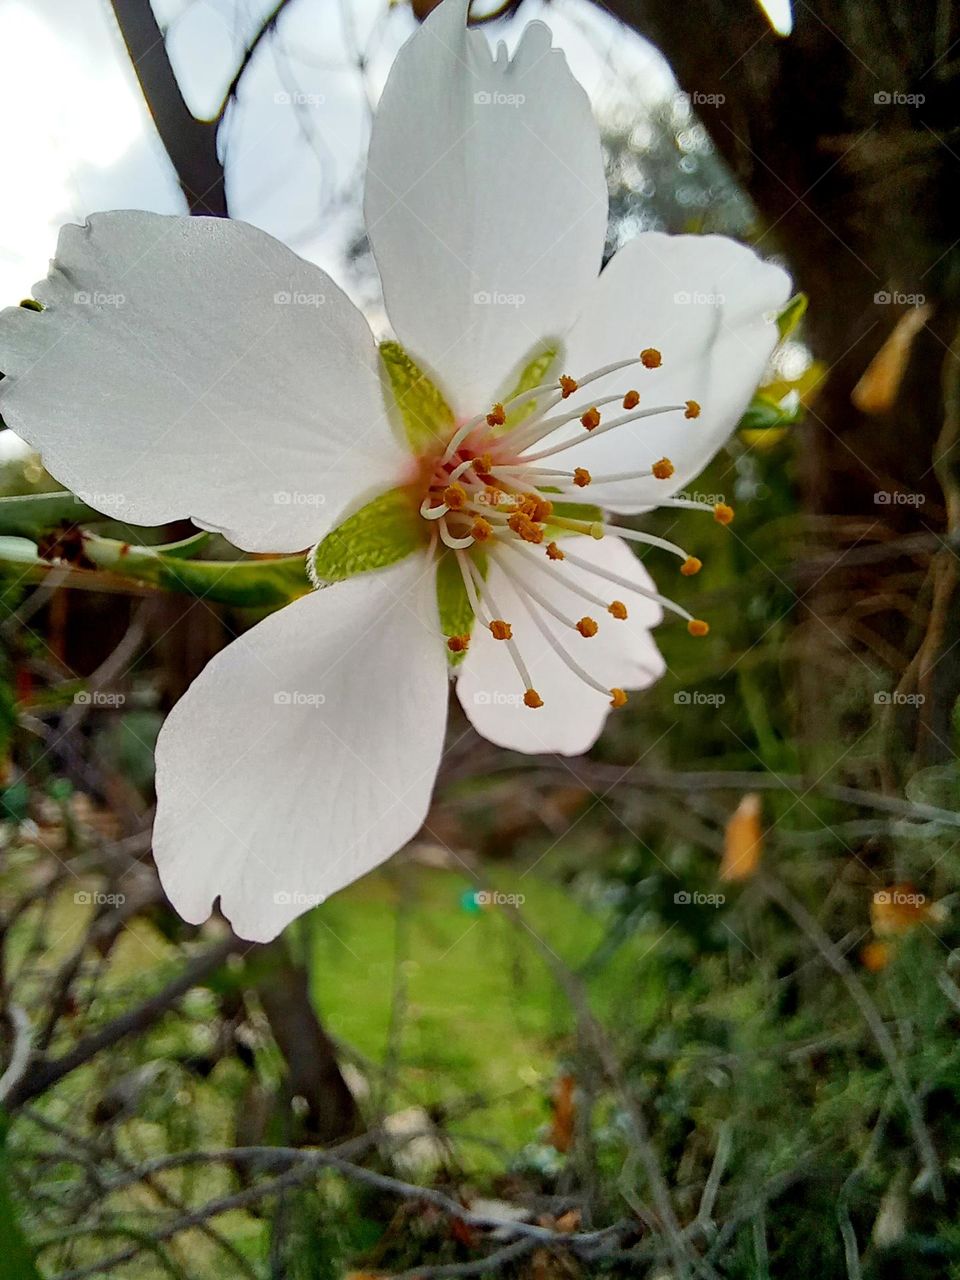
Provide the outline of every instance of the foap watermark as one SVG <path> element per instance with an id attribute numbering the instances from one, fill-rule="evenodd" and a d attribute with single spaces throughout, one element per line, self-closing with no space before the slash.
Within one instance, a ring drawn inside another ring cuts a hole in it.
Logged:
<path id="1" fill-rule="evenodd" d="M 697 706 L 720 707 L 724 705 L 727 697 L 721 693 L 707 693 L 696 690 L 677 690 L 674 695 L 674 704 L 680 706 Z"/>
<path id="2" fill-rule="evenodd" d="M 74 502 L 78 505 L 87 505 L 101 510 L 105 509 L 110 510 L 125 506 L 128 500 L 125 494 L 119 493 L 78 493 L 74 494 Z"/>
<path id="3" fill-rule="evenodd" d="M 918 507 L 924 505 L 926 499 L 924 494 L 911 492 L 897 491 L 877 491 L 874 495 L 874 504 L 879 505 L 904 506 L 913 506 Z"/>
<path id="4" fill-rule="evenodd" d="M 525 895 L 520 893 L 505 893 L 493 890 L 477 890 L 472 895 L 475 905 L 482 908 L 486 908 L 498 906 L 509 906 L 518 907 L 523 905 L 526 900 Z"/>
<path id="5" fill-rule="evenodd" d="M 721 293 L 697 291 L 679 291 L 674 294 L 674 303 L 678 305 L 693 305 L 717 307 L 725 305 L 726 299 L 725 295 Z"/>
<path id="6" fill-rule="evenodd" d="M 105 906 L 114 907 L 123 905 L 127 897 L 121 893 L 106 893 L 95 890 L 81 890 L 74 893 L 73 900 L 76 905 L 83 906 Z"/>
<path id="7" fill-rule="evenodd" d="M 91 691 L 78 691 L 74 696 L 73 700 L 76 705 L 84 706 L 117 708 L 123 706 L 126 701 L 126 694 L 101 690 L 93 690 Z"/>
<path id="8" fill-rule="evenodd" d="M 496 106 L 519 107 L 526 103 L 526 95 L 518 93 L 505 93 L 501 91 L 476 91 L 473 96 L 474 104 L 482 106 Z"/>
<path id="9" fill-rule="evenodd" d="M 323 904 L 327 898 L 322 894 L 308 894 L 298 890 L 290 891 L 283 890 L 275 892 L 272 899 L 276 905 L 295 906 L 306 908 L 316 907 Z"/>
<path id="10" fill-rule="evenodd" d="M 326 701 L 324 693 L 294 690 L 281 690 L 274 693 L 273 700 L 275 705 L 282 706 L 303 707 L 322 707 Z"/>
<path id="11" fill-rule="evenodd" d="M 482 706 L 501 706 L 518 707 L 523 705 L 523 695 L 515 692 L 479 690 L 474 693 L 473 698 L 475 705 Z"/>
<path id="12" fill-rule="evenodd" d="M 926 296 L 921 293 L 905 292 L 897 290 L 890 291 L 886 290 L 880 290 L 874 294 L 874 304 L 879 305 L 886 305 L 923 307 L 926 302 Z"/>
<path id="13" fill-rule="evenodd" d="M 274 103 L 278 105 L 291 105 L 303 107 L 316 107 L 324 105 L 327 101 L 326 95 L 319 93 L 296 91 L 279 91 L 274 94 Z"/>
<path id="14" fill-rule="evenodd" d="M 707 906 L 718 908 L 724 904 L 727 898 L 721 893 L 705 893 L 698 891 L 679 890 L 674 895 L 674 904 L 684 906 Z"/>
<path id="15" fill-rule="evenodd" d="M 122 307 L 126 301 L 125 295 L 121 293 L 109 293 L 101 291 L 76 291 L 74 295 L 74 304 L 79 305 L 107 306 Z"/>
<path id="16" fill-rule="evenodd" d="M 695 491 L 683 491 L 673 495 L 677 499 L 695 502 L 699 504 L 705 504 L 712 507 L 720 505 L 726 505 L 727 500 L 724 494 Z"/>
<path id="17" fill-rule="evenodd" d="M 918 707 L 924 705 L 926 700 L 925 695 L 917 693 L 906 693 L 899 690 L 892 691 L 879 691 L 874 694 L 874 701 L 876 705 L 887 706 L 907 706 Z"/>
<path id="18" fill-rule="evenodd" d="M 890 91 L 882 90 L 874 93 L 873 100 L 876 105 L 892 105 L 919 106 L 925 104 L 926 98 L 924 94 L 916 93 L 907 93 L 896 90 Z"/>
<path id="19" fill-rule="evenodd" d="M 473 304 L 479 306 L 505 306 L 517 309 L 525 305 L 526 299 L 525 294 L 491 290 L 482 290 L 473 293 Z"/>
<path id="20" fill-rule="evenodd" d="M 274 293 L 274 304 L 279 305 L 291 305 L 320 307 L 326 303 L 326 295 L 322 293 L 309 293 L 298 291 L 291 291 L 281 290 Z"/>
<path id="21" fill-rule="evenodd" d="M 319 506 L 325 504 L 325 494 L 301 491 L 276 491 L 273 495 L 273 501 L 275 505 L 294 506 Z"/>
<path id="22" fill-rule="evenodd" d="M 707 106 L 712 107 L 722 106 L 726 101 L 726 95 L 719 93 L 708 93 L 696 90 L 689 93 L 681 93 L 677 95 L 678 99 L 690 106 L 697 107 Z"/>
<path id="23" fill-rule="evenodd" d="M 915 907 L 922 906 L 926 901 L 926 895 L 915 891 L 908 891 L 894 888 L 876 891 L 873 896 L 873 901 L 876 905 L 885 906 L 911 906 Z"/>

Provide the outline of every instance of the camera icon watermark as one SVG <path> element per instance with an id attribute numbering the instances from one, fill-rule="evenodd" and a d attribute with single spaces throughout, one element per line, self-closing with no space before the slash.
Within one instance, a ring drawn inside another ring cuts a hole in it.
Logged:
<path id="1" fill-rule="evenodd" d="M 680 290 L 673 295 L 674 304 L 679 305 L 692 305 L 718 307 L 725 305 L 726 297 L 723 293 Z"/>
<path id="2" fill-rule="evenodd" d="M 880 906 L 907 906 L 916 907 L 924 905 L 926 898 L 924 894 L 914 891 L 907 891 L 895 888 L 875 892 L 873 896 L 873 903 Z"/>
<path id="3" fill-rule="evenodd" d="M 518 707 L 523 704 L 523 697 L 520 693 L 495 690 L 476 690 L 473 696 L 474 704 L 478 706 L 499 706 Z"/>
<path id="4" fill-rule="evenodd" d="M 294 506 L 320 506 L 325 504 L 325 495 L 320 493 L 289 491 L 276 491 L 273 495 L 273 501 L 275 505 Z"/>
<path id="5" fill-rule="evenodd" d="M 111 293 L 93 290 L 95 291 L 78 291 L 74 293 L 73 301 L 76 305 L 93 306 L 106 306 L 121 307 L 126 303 L 126 296 L 121 293 Z"/>
<path id="6" fill-rule="evenodd" d="M 879 305 L 887 305 L 921 307 L 926 304 L 926 294 L 911 292 L 880 290 L 874 294 L 874 304 Z"/>
<path id="7" fill-rule="evenodd" d="M 291 305 L 320 307 L 326 303 L 326 295 L 322 293 L 311 293 L 296 291 L 282 290 L 275 292 L 273 301 L 277 305 Z"/>
<path id="8" fill-rule="evenodd" d="M 82 690 L 75 694 L 73 700 L 75 705 L 108 708 L 115 708 L 122 707 L 126 701 L 126 695 L 122 693 L 99 690 L 86 691 Z"/>
<path id="9" fill-rule="evenodd" d="M 903 105 L 913 107 L 923 105 L 926 100 L 926 95 L 917 93 L 905 93 L 901 91 L 895 91 L 882 90 L 874 93 L 873 100 L 875 105 Z"/>
<path id="10" fill-rule="evenodd" d="M 504 893 L 499 891 L 479 890 L 473 893 L 472 898 L 476 907 L 487 908 L 498 906 L 508 906 L 515 907 L 522 906 L 526 900 L 526 896 L 521 893 Z"/>
<path id="11" fill-rule="evenodd" d="M 505 306 L 517 309 L 525 304 L 526 298 L 525 294 L 509 292 L 481 290 L 473 293 L 473 304 L 479 306 Z"/>

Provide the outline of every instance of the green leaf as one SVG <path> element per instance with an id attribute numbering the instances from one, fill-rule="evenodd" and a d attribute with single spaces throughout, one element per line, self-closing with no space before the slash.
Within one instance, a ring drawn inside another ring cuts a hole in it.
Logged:
<path id="1" fill-rule="evenodd" d="M 88 505 L 80 498 L 68 491 L 51 492 L 0 498 L 0 534 L 35 539 L 64 523 L 88 523 L 94 521 L 105 521 L 109 518 Z"/>
<path id="2" fill-rule="evenodd" d="M 338 581 L 395 563 L 425 546 L 427 539 L 427 525 L 419 515 L 413 494 L 406 488 L 397 488 L 383 493 L 352 515 L 322 541 L 312 554 L 312 562 L 317 578 L 325 582 Z"/>
<path id="3" fill-rule="evenodd" d="M 796 294 L 787 302 L 777 318 L 777 326 L 781 341 L 785 341 L 796 329 L 803 317 L 807 309 L 808 301 L 807 295 L 801 292 Z"/>
<path id="4" fill-rule="evenodd" d="M 521 373 L 516 384 L 508 394 L 507 399 L 533 389 L 544 382 L 551 368 L 556 361 L 561 348 L 557 343 L 542 347 L 530 360 Z M 536 400 L 526 402 L 507 414 L 506 419 L 501 431 L 508 431 L 533 413 L 536 408 Z"/>
<path id="5" fill-rule="evenodd" d="M 18 1210 L 14 1203 L 10 1190 L 9 1169 L 10 1160 L 7 1147 L 8 1118 L 4 1114 L 0 1119 L 0 1275 L 21 1280 L 42 1280 L 35 1264 L 32 1252 L 20 1223 Z"/>
<path id="6" fill-rule="evenodd" d="M 95 566 L 167 590 L 180 591 L 208 600 L 243 607 L 276 609 L 312 589 L 303 555 L 286 556 L 271 560 L 211 561 L 182 560 L 151 547 L 141 547 L 87 533 L 84 537 L 83 550 L 85 558 Z"/>
<path id="7" fill-rule="evenodd" d="M 803 407 L 796 392 L 792 391 L 778 400 L 761 391 L 756 394 L 745 411 L 738 425 L 738 430 L 765 431 L 792 425 L 799 421 L 803 413 Z"/>
<path id="8" fill-rule="evenodd" d="M 455 416 L 442 394 L 430 379 L 416 364 L 398 342 L 380 343 L 379 352 L 390 382 L 395 402 L 404 426 L 409 444 L 414 453 L 420 454 L 445 442 L 453 433 L 455 426 Z"/>
<path id="9" fill-rule="evenodd" d="M 465 588 L 456 555 L 451 551 L 443 555 L 438 564 L 436 586 L 438 610 L 443 634 L 448 637 L 471 634 L 475 618 L 474 612 Z M 486 576 L 486 556 L 475 547 L 471 553 L 482 574 Z M 466 657 L 466 652 L 453 653 L 447 652 L 451 666 L 457 667 Z"/>

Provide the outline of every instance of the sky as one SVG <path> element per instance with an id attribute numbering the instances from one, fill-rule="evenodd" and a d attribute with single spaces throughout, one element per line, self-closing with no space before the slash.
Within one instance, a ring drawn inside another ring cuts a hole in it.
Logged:
<path id="1" fill-rule="evenodd" d="M 46 272 L 60 226 L 102 209 L 133 207 L 173 213 L 185 212 L 184 203 L 141 96 L 107 0 L 0 0 L 0 153 L 4 158 L 0 207 L 0 306 L 18 302 Z M 221 131 L 232 215 L 253 222 L 342 279 L 342 247 L 359 229 L 359 184 L 371 113 L 398 47 L 416 26 L 408 6 L 379 0 L 291 0 L 274 37 L 262 44 Z M 524 22 L 545 13 L 578 78 L 601 111 L 670 93 L 672 80 L 658 53 L 584 0 L 525 0 L 521 21 L 484 30 L 515 45 Z M 197 116 L 215 113 L 246 45 L 274 0 L 153 0 L 184 97 Z M 357 71 L 358 53 L 364 54 L 366 73 Z"/>

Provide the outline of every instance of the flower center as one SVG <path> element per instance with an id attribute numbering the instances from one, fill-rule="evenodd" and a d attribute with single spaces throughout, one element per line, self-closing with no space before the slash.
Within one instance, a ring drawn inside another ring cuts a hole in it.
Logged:
<path id="1" fill-rule="evenodd" d="M 567 534 L 601 539 L 608 533 L 678 555 L 683 576 L 698 573 L 702 562 L 666 539 L 609 523 L 598 508 L 585 504 L 590 485 L 649 478 L 666 482 L 674 475 L 674 466 L 666 456 L 652 461 L 648 469 L 592 476 L 582 465 L 564 469 L 564 455 L 589 435 L 596 437 L 646 418 L 675 412 L 695 420 L 701 407 L 695 402 L 642 408 L 639 391 L 630 389 L 600 398 L 587 408 L 566 409 L 563 402 L 590 383 L 632 366 L 654 369 L 662 364 L 660 353 L 650 347 L 635 358 L 605 366 L 578 379 L 563 374 L 559 381 L 527 390 L 460 425 L 441 456 L 426 464 L 427 486 L 419 514 L 433 526 L 435 542 L 455 556 L 475 618 L 507 647 L 524 687 L 524 705 L 533 708 L 543 706 L 513 636 L 514 621 L 504 618 L 486 580 L 486 565 L 491 560 L 506 575 L 537 629 L 564 664 L 581 680 L 609 698 L 613 707 L 625 705 L 627 695 L 619 688 L 608 689 L 583 669 L 542 616 L 549 613 L 571 637 L 590 639 L 600 631 L 601 622 L 589 612 L 576 619 L 557 609 L 550 598 L 557 579 L 613 625 L 628 618 L 626 605 L 614 596 L 614 588 L 623 588 L 650 599 L 685 619 L 691 636 L 706 636 L 709 627 L 667 597 L 597 566 L 571 550 Z M 734 518 L 731 507 L 669 497 L 656 505 L 712 510 L 716 520 L 726 525 Z M 450 651 L 461 654 L 469 646 L 469 634 L 448 637 Z M 530 401 L 536 404 L 514 427 L 508 422 Z"/>

